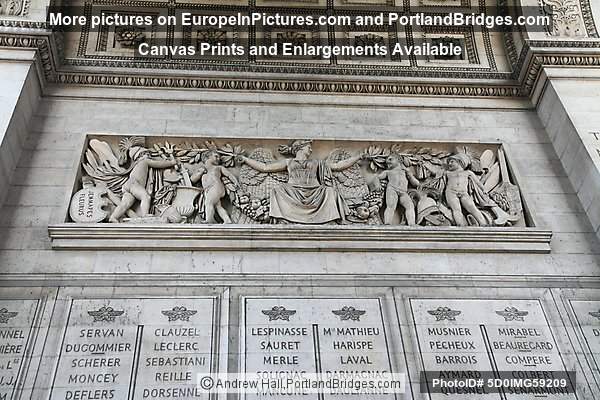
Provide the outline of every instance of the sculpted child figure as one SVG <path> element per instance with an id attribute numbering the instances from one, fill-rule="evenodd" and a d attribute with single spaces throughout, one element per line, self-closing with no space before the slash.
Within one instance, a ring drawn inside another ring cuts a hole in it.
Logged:
<path id="1" fill-rule="evenodd" d="M 384 214 L 384 224 L 389 225 L 393 224 L 393 217 L 399 203 L 404 208 L 406 221 L 409 226 L 416 226 L 415 206 L 413 201 L 408 193 L 408 189 L 409 183 L 415 186 L 419 186 L 419 182 L 410 169 L 405 167 L 399 155 L 395 154 L 391 154 L 386 160 L 387 165 L 389 169 L 384 171 L 378 175 L 378 179 L 387 179 L 388 182 L 385 195 L 386 201 L 386 208 Z"/>
<path id="2" fill-rule="evenodd" d="M 151 204 L 151 197 L 146 188 L 150 168 L 159 169 L 174 167 L 177 163 L 174 159 L 170 160 L 159 160 L 151 159 L 148 150 L 141 146 L 133 145 L 129 146 L 125 145 L 125 151 L 124 156 L 130 156 L 134 163 L 127 180 L 122 187 L 122 199 L 109 218 L 109 222 L 118 223 L 120 218 L 135 204 L 136 200 L 140 202 L 140 216 L 145 217 L 150 216 L 149 212 Z"/>
<path id="3" fill-rule="evenodd" d="M 448 164 L 449 170 L 444 173 L 447 179 L 445 193 L 446 200 L 452 211 L 453 217 L 458 226 L 463 226 L 467 225 L 462 211 L 462 207 L 477 221 L 480 226 L 485 226 L 487 222 L 483 214 L 477 207 L 473 198 L 469 192 L 469 184 L 473 183 L 473 192 L 483 195 L 485 190 L 479 179 L 474 172 L 467 169 L 470 164 L 469 156 L 465 154 L 456 154 L 448 158 Z"/>
<path id="4" fill-rule="evenodd" d="M 221 201 L 226 194 L 226 189 L 221 177 L 225 176 L 229 178 L 237 187 L 238 183 L 237 178 L 226 168 L 220 165 L 220 156 L 217 151 L 212 150 L 203 154 L 202 158 L 205 164 L 205 168 L 193 174 L 190 178 L 193 184 L 200 181 L 204 190 L 202 206 L 204 207 L 205 217 L 207 223 L 217 223 L 216 214 L 227 224 L 231 223 L 231 219 L 227 211 L 223 206 Z"/>

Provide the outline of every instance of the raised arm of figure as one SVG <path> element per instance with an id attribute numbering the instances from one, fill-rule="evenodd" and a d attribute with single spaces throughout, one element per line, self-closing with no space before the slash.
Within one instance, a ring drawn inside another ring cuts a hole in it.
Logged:
<path id="1" fill-rule="evenodd" d="M 260 172 L 266 173 L 277 172 L 281 172 L 287 170 L 287 160 L 285 159 L 273 162 L 274 163 L 265 163 L 249 158 L 245 156 L 242 156 L 241 159 L 243 162 L 252 168 Z"/>
<path id="2" fill-rule="evenodd" d="M 238 186 L 239 184 L 237 177 L 226 168 L 224 167 L 220 167 L 221 171 L 221 173 L 232 181 L 234 185 Z"/>
<path id="3" fill-rule="evenodd" d="M 406 171 L 408 178 L 410 182 L 413 186 L 418 187 L 420 184 L 419 180 L 415 177 L 412 171 L 408 168 Z"/>
<path id="4" fill-rule="evenodd" d="M 175 166 L 178 162 L 175 160 L 155 160 L 149 159 L 148 161 L 147 159 L 148 165 L 148 166 L 152 168 L 159 169 L 167 168 Z"/>
<path id="5" fill-rule="evenodd" d="M 203 167 L 193 173 L 190 177 L 190 181 L 194 184 L 198 183 L 201 179 L 204 174 L 208 172 L 207 171 L 205 167 Z"/>
<path id="6" fill-rule="evenodd" d="M 358 162 L 363 159 L 364 155 L 364 153 L 360 153 L 347 159 L 334 163 L 329 163 L 329 166 L 332 171 L 337 172 L 342 171 L 351 167 Z"/>

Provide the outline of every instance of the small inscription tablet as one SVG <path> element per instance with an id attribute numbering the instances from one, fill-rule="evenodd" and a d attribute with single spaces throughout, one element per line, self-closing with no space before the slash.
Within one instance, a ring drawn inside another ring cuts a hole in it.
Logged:
<path id="1" fill-rule="evenodd" d="M 167 299 L 132 298 L 128 299 L 78 299 L 72 301 L 66 332 L 63 339 L 58 366 L 51 395 L 51 400 L 162 399 L 170 398 L 191 399 L 208 399 L 207 392 L 197 388 L 197 374 L 205 375 L 212 372 L 215 330 L 214 321 L 215 306 L 212 298 L 171 298 Z"/>
<path id="2" fill-rule="evenodd" d="M 386 332 L 383 320 L 380 301 L 375 298 L 332 299 L 328 298 L 245 298 L 244 321 L 245 337 L 244 344 L 244 369 L 248 377 L 271 378 L 289 377 L 293 379 L 310 374 L 321 374 L 326 380 L 331 376 L 348 381 L 354 376 L 375 376 L 393 372 Z M 317 399 L 350 398 L 325 390 L 322 396 L 315 393 L 300 390 L 293 392 L 292 398 Z M 289 398 L 274 390 L 270 393 L 267 389 L 261 398 Z M 368 396 L 369 399 L 396 399 L 395 394 L 378 394 Z M 248 394 L 247 399 L 259 397 Z"/>
<path id="3" fill-rule="evenodd" d="M 0 400 L 5 399 L 12 399 L 17 387 L 17 383 L 20 376 L 30 339 L 33 325 L 38 305 L 38 300 L 0 300 Z"/>
<path id="4" fill-rule="evenodd" d="M 593 361 L 595 365 L 595 370 L 599 372 L 600 358 L 600 301 L 571 300 L 571 304 L 578 322 L 579 327 L 584 335 L 585 341 L 592 356 Z"/>
<path id="5" fill-rule="evenodd" d="M 548 399 L 575 399 L 572 377 L 566 373 L 565 366 L 540 303 L 536 300 L 468 300 L 446 299 L 411 299 L 410 303 L 423 367 L 426 372 L 426 379 L 422 378 L 421 390 L 425 382 L 432 398 L 448 398 L 449 393 L 455 398 L 471 398 L 475 395 L 482 399 L 529 399 L 539 396 Z M 459 386 L 432 387 L 435 378 L 455 382 L 454 378 L 468 385 Z M 525 387 L 530 383 L 534 385 L 547 384 L 558 386 L 542 389 L 535 387 Z M 559 384 L 564 379 L 565 385 Z"/>

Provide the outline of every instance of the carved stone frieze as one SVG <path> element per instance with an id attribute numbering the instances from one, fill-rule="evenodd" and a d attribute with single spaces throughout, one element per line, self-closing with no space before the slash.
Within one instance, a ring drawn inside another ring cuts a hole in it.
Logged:
<path id="1" fill-rule="evenodd" d="M 290 142 L 247 140 L 214 141 L 209 139 L 189 140 L 107 136 L 90 138 L 85 150 L 81 179 L 77 184 L 70 208 L 71 222 L 130 224 L 258 224 L 353 225 L 357 226 L 378 225 L 502 227 L 526 225 L 520 190 L 511 176 L 503 149 L 499 146 L 403 143 L 341 142 L 294 140 Z"/>
<path id="2" fill-rule="evenodd" d="M 588 40 L 559 40 L 529 41 L 520 53 L 515 68 L 515 72 L 503 77 L 514 81 L 496 81 L 485 73 L 475 72 L 464 73 L 458 72 L 451 76 L 439 71 L 418 71 L 414 74 L 406 72 L 407 76 L 418 77 L 434 76 L 448 79 L 442 82 L 381 82 L 345 81 L 340 77 L 326 81 L 313 79 L 291 80 L 261 78 L 249 76 L 243 79 L 236 77 L 209 77 L 201 78 L 186 75 L 182 72 L 170 71 L 170 75 L 161 74 L 157 71 L 139 71 L 126 74 L 105 69 L 112 66 L 144 68 L 132 62 L 116 63 L 105 61 L 103 70 L 93 71 L 76 69 L 84 64 L 73 63 L 73 68 L 64 69 L 59 58 L 61 43 L 60 37 L 55 34 L 51 36 L 9 33 L 0 33 L 0 46 L 35 49 L 39 51 L 39 68 L 43 75 L 43 83 L 113 87 L 167 88 L 172 89 L 254 91 L 380 95 L 392 96 L 403 95 L 505 98 L 525 97 L 530 95 L 544 65 L 555 66 L 600 66 L 600 42 Z M 0 26 L 40 28 L 39 23 L 27 23 L 23 21 L 0 20 Z M 491 79 L 487 82 L 472 84 L 473 79 Z M 555 49 L 551 55 L 541 49 L 545 47 Z M 150 67 L 160 69 L 167 67 L 158 63 Z M 467 80 L 464 84 L 462 78 Z"/>
<path id="3" fill-rule="evenodd" d="M 17 16 L 27 16 L 29 8 L 30 0 L 0 0 L 0 15 Z"/>
<path id="4" fill-rule="evenodd" d="M 296 44 L 325 45 L 341 44 L 353 46 L 368 46 L 377 44 L 388 48 L 389 54 L 385 56 L 341 56 L 325 59 L 318 56 L 310 57 L 296 57 L 280 55 L 232 55 L 225 57 L 207 54 L 194 57 L 144 58 L 135 55 L 133 43 L 138 44 L 144 41 L 151 44 L 159 44 L 149 33 L 143 41 L 142 32 L 133 32 L 129 26 L 125 39 L 116 31 L 116 40 L 110 40 L 112 27 L 102 27 L 95 29 L 86 26 L 76 31 L 66 32 L 68 41 L 74 44 L 65 50 L 65 63 L 69 65 L 102 66 L 121 64 L 128 68 L 151 68 L 172 69 L 269 73 L 357 76 L 406 77 L 416 72 L 420 75 L 433 75 L 432 67 L 436 73 L 444 72 L 449 74 L 468 73 L 484 74 L 488 77 L 502 79 L 511 72 L 507 64 L 495 58 L 504 58 L 505 50 L 492 47 L 490 31 L 466 26 L 430 27 L 444 30 L 447 35 L 456 29 L 460 31 L 466 30 L 465 57 L 469 62 L 462 63 L 448 62 L 454 60 L 438 59 L 432 66 L 426 58 L 415 54 L 391 54 L 395 44 L 411 43 L 419 37 L 420 28 L 393 23 L 389 25 L 365 25 L 352 23 L 337 26 L 300 25 L 274 26 L 259 24 L 252 28 L 241 25 L 226 25 L 215 29 L 211 26 L 195 25 L 194 29 L 184 26 L 167 29 L 160 41 L 199 47 L 203 43 L 229 45 L 234 43 L 240 46 L 279 44 L 283 42 Z M 173 2 L 153 3 L 116 0 L 92 0 L 86 3 L 93 12 L 132 12 L 148 17 L 158 12 L 188 12 L 194 15 L 209 13 L 228 15 L 232 10 L 230 6 L 198 3 Z M 393 1 L 353 1 L 339 4 L 322 1 L 311 4 L 303 1 L 298 4 L 294 2 L 267 2 L 268 8 L 263 11 L 270 13 L 323 16 L 333 12 L 350 16 L 363 13 L 367 10 L 369 14 L 388 13 L 395 5 Z M 429 2 L 420 12 L 436 15 L 435 6 L 442 6 L 447 11 L 449 6 L 457 6 L 475 11 L 481 7 L 486 7 L 485 1 L 452 0 L 439 2 Z M 236 11 L 252 12 L 258 4 L 254 1 L 240 2 Z M 162 31 L 155 21 L 145 28 L 151 31 Z M 478 58 L 486 62 L 471 62 Z M 499 70 L 498 65 L 505 66 Z"/>
<path id="5" fill-rule="evenodd" d="M 585 36 L 585 30 L 581 13 L 580 2 L 579 0 L 540 0 L 545 13 L 552 17 L 552 29 L 550 34 L 554 36 L 576 37 L 581 36 Z"/>

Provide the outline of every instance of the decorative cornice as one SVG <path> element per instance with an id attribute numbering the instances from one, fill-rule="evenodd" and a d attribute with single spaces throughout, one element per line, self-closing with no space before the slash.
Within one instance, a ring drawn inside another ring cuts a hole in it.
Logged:
<path id="1" fill-rule="evenodd" d="M 441 84 L 389 82 L 364 82 L 320 80 L 295 80 L 248 78 L 244 79 L 228 78 L 203 78 L 157 75 L 114 74 L 67 71 L 57 73 L 55 83 L 68 84 L 77 84 L 156 88 L 226 90 L 255 91 L 318 93 L 341 94 L 396 95 L 418 95 L 476 97 L 520 97 L 521 93 L 518 85 L 479 86 L 474 84 Z"/>
<path id="2" fill-rule="evenodd" d="M 10 28 L 31 29 L 49 29 L 48 23 L 44 22 L 37 21 L 17 20 L 12 20 L 0 19 L 0 27 Z"/>
<path id="3" fill-rule="evenodd" d="M 44 80 L 47 83 L 51 83 L 55 80 L 56 64 L 55 65 L 56 58 L 54 54 L 57 51 L 53 51 L 53 42 L 50 35 L 41 31 L 39 35 L 27 34 L 19 34 L 10 32 L 6 33 L 0 31 L 0 47 L 16 48 L 35 49 L 38 51 L 38 58 Z"/>
<path id="4" fill-rule="evenodd" d="M 439 287 L 463 287 L 467 281 L 470 287 L 491 288 L 507 287 L 544 288 L 581 288 L 600 289 L 600 277 L 594 275 L 580 276 L 559 275 L 551 272 L 545 275 L 536 275 L 522 274 L 516 275 L 494 274 L 418 274 L 410 273 L 402 268 L 398 268 L 398 274 L 384 274 L 316 273 L 295 274 L 285 273 L 222 273 L 195 272 L 187 273 L 117 273 L 31 273 L 21 274 L 6 273 L 0 274 L 0 287 L 32 287 L 47 286 L 78 287 L 82 286 L 111 287 L 151 286 L 158 284 L 162 287 L 203 287 L 208 286 L 279 287 L 295 287 L 305 285 L 308 278 L 315 286 L 326 287 L 339 287 L 356 285 L 357 279 L 363 287 Z"/>
<path id="5" fill-rule="evenodd" d="M 528 41 L 521 52 L 518 69 L 513 75 L 512 81 L 507 79 L 490 79 L 483 83 L 477 75 L 462 78 L 413 82 L 408 81 L 407 77 L 397 78 L 388 77 L 384 80 L 368 79 L 359 80 L 355 77 L 348 79 L 337 75 L 331 78 L 300 78 L 292 80 L 282 76 L 271 77 L 265 74 L 256 75 L 249 74 L 245 77 L 228 76 L 210 77 L 191 75 L 191 71 L 164 70 L 164 71 L 134 69 L 130 72 L 96 68 L 68 67 L 59 63 L 60 38 L 46 30 L 37 30 L 35 34 L 20 34 L 11 29 L 7 32 L 0 31 L 0 47 L 24 48 L 37 49 L 45 83 L 123 87 L 218 90 L 286 92 L 343 94 L 382 95 L 392 96 L 399 95 L 504 98 L 526 97 L 530 94 L 543 66 L 566 66 L 587 67 L 600 65 L 600 41 L 594 40 L 563 41 L 544 40 Z M 106 61 L 106 68 L 112 63 Z"/>
<path id="6" fill-rule="evenodd" d="M 116 60 L 102 57 L 85 59 L 75 58 L 65 59 L 62 64 L 68 67 L 82 67 L 123 68 L 148 70 L 191 71 L 200 70 L 206 72 L 231 72 L 273 74 L 286 74 L 328 75 L 336 77 L 357 77 L 386 79 L 401 78 L 450 78 L 485 79 L 495 80 L 508 79 L 513 75 L 509 72 L 494 72 L 484 68 L 465 68 L 461 69 L 446 67 L 421 67 L 417 70 L 406 67 L 391 69 L 373 69 L 371 65 L 331 66 L 321 69 L 317 69 L 306 66 L 296 65 L 287 65 L 283 63 L 274 63 L 267 65 L 256 65 L 240 63 L 222 64 L 207 63 L 203 64 L 194 64 L 170 60 L 150 62 L 133 59 Z"/>
<path id="7" fill-rule="evenodd" d="M 544 66 L 560 66 L 583 67 L 596 67 L 600 66 L 600 52 L 588 53 L 576 53 L 556 52 L 553 48 L 543 47 L 529 48 L 528 54 L 530 54 L 529 61 L 523 69 L 524 73 L 521 83 L 522 92 L 524 96 L 529 96 L 532 92 Z M 592 46 L 582 46 L 589 48 L 598 48 L 599 43 L 596 43 Z M 544 43 L 534 43 L 531 44 L 539 45 Z"/>
<path id="8" fill-rule="evenodd" d="M 128 249 L 195 250 L 204 249 L 229 251 L 236 250 L 267 250 L 290 251 L 306 250 L 335 251 L 345 250 L 374 251 L 422 251 L 505 252 L 549 253 L 552 231 L 536 228 L 518 228 L 410 227 L 370 226 L 317 226 L 295 225 L 273 226 L 259 225 L 255 227 L 246 225 L 138 225 L 116 224 L 105 225 L 64 223 L 50 226 L 48 230 L 54 249 L 98 249 L 107 250 Z"/>

